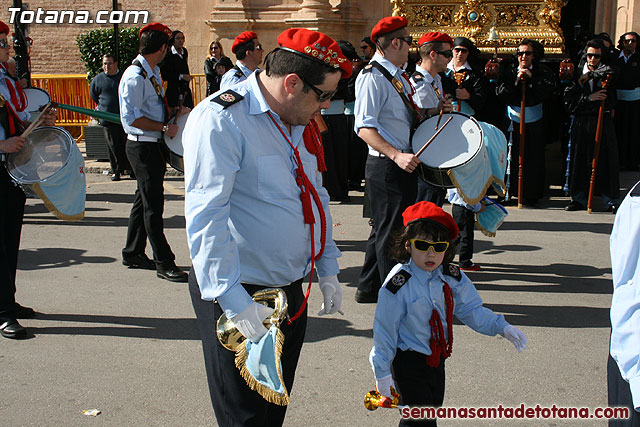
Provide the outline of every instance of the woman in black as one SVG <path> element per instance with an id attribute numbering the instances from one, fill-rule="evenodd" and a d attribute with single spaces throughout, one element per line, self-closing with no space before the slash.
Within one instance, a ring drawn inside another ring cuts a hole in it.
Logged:
<path id="1" fill-rule="evenodd" d="M 233 63 L 229 58 L 225 56 L 222 46 L 218 41 L 213 41 L 209 47 L 209 55 L 204 62 L 204 72 L 207 82 L 207 88 L 206 95 L 208 96 L 216 92 L 220 89 L 220 83 L 222 76 L 228 70 L 233 67 Z M 225 71 L 221 74 L 215 71 L 218 65 L 224 66 Z"/>
<path id="2" fill-rule="evenodd" d="M 163 80 L 167 82 L 166 97 L 168 103 L 170 107 L 178 107 L 182 96 L 182 105 L 191 108 L 194 106 L 192 94 L 189 84 L 193 77 L 190 75 L 188 63 L 188 50 L 184 47 L 185 37 L 181 31 L 173 31 L 172 36 L 169 41 L 170 51 L 166 54 L 165 58 L 160 66 Z"/>

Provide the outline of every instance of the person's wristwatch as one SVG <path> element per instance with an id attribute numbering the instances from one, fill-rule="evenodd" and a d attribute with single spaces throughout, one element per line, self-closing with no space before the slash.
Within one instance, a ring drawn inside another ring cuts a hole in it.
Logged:
<path id="1" fill-rule="evenodd" d="M 167 124 L 164 124 L 162 130 L 163 133 L 166 133 L 167 132 L 169 127 L 168 126 Z"/>

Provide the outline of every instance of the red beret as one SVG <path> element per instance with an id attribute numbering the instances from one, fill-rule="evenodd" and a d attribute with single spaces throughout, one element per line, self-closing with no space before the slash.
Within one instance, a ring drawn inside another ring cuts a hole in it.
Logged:
<path id="1" fill-rule="evenodd" d="M 4 34 L 2 33 L 9 35 L 10 31 L 10 29 L 8 25 L 2 21 L 0 21 L 0 34 Z"/>
<path id="2" fill-rule="evenodd" d="M 406 208 L 402 215 L 403 219 L 403 225 L 406 226 L 414 221 L 423 220 L 434 222 L 443 226 L 449 231 L 449 240 L 454 240 L 459 235 L 459 229 L 455 221 L 452 216 L 434 203 L 425 201 L 422 201 Z"/>
<path id="3" fill-rule="evenodd" d="M 146 25 L 140 29 L 138 37 L 140 38 L 141 34 L 146 31 L 158 31 L 163 32 L 169 36 L 170 38 L 172 34 L 172 32 L 168 27 L 163 24 L 157 22 L 153 22 L 151 23 Z"/>
<path id="4" fill-rule="evenodd" d="M 449 43 L 453 45 L 453 40 L 450 36 L 445 33 L 437 32 L 428 32 L 421 37 L 418 42 L 418 47 L 425 43 L 432 42 L 440 42 Z"/>
<path id="5" fill-rule="evenodd" d="M 393 16 L 391 17 L 386 17 L 380 20 L 373 28 L 371 32 L 371 38 L 373 42 L 377 42 L 377 37 L 396 30 L 407 26 L 409 21 L 405 18 L 400 16 Z"/>
<path id="6" fill-rule="evenodd" d="M 336 41 L 330 37 L 322 33 L 302 28 L 294 28 L 283 31 L 278 37 L 277 41 L 279 48 L 305 57 L 326 65 L 342 72 L 342 78 L 347 78 L 351 76 L 352 72 L 352 65 L 349 59 L 344 55 Z"/>
<path id="7" fill-rule="evenodd" d="M 258 36 L 255 32 L 249 31 L 245 31 L 237 36 L 234 40 L 231 50 L 235 54 L 237 49 L 240 44 L 245 43 L 249 41 L 257 38 Z"/>

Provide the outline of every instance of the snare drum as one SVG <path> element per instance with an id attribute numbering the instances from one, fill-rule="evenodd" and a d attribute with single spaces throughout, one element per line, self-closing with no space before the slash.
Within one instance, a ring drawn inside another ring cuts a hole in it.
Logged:
<path id="1" fill-rule="evenodd" d="M 426 182 L 440 187 L 451 188 L 455 187 L 448 174 L 449 170 L 474 161 L 481 152 L 483 135 L 479 124 L 475 119 L 463 113 L 458 112 L 444 113 L 441 120 L 440 127 L 451 117 L 451 121 L 419 157 L 422 162 L 417 169 L 420 177 Z M 436 127 L 439 117 L 434 116 L 423 121 L 416 130 L 412 138 L 412 147 L 414 152 L 418 152 L 422 147 L 436 132 Z"/>
<path id="2" fill-rule="evenodd" d="M 64 128 L 54 127 L 38 127 L 27 136 L 23 147 L 19 152 L 7 154 L 5 165 L 11 178 L 29 191 L 35 192 L 43 201 L 47 208 L 60 219 L 71 220 L 81 219 L 84 215 L 86 192 L 84 169 L 84 160 L 72 136 Z"/>
<path id="3" fill-rule="evenodd" d="M 44 106 L 48 104 L 51 100 L 49 95 L 44 89 L 33 87 L 24 89 L 24 91 L 28 101 L 26 109 L 27 113 L 28 112 L 32 114 L 31 121 L 33 121 L 35 115 L 39 114 L 39 109 Z"/>
<path id="4" fill-rule="evenodd" d="M 173 138 L 165 135 L 164 140 L 169 152 L 168 155 L 168 162 L 172 167 L 181 172 L 184 172 L 183 150 L 182 137 L 183 131 L 190 112 L 179 116 L 176 120 L 175 124 L 177 124 L 179 128 L 177 133 Z"/>

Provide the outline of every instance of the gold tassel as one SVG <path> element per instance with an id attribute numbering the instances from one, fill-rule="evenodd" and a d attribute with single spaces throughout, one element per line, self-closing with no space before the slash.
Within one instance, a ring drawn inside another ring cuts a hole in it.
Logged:
<path id="1" fill-rule="evenodd" d="M 290 402 L 289 396 L 283 378 L 281 370 L 281 357 L 284 340 L 284 334 L 277 327 L 275 346 L 276 366 L 279 380 L 282 385 L 284 390 L 282 394 L 279 393 L 262 384 L 255 379 L 246 366 L 247 351 L 246 350 L 246 340 L 241 343 L 236 351 L 235 364 L 239 370 L 241 375 L 251 390 L 255 391 L 259 394 L 267 401 L 274 404 L 282 406 L 287 406 Z"/>
<path id="2" fill-rule="evenodd" d="M 457 190 L 458 188 L 458 193 L 463 200 L 467 203 L 472 205 L 476 204 L 482 200 L 488 189 L 491 185 L 493 180 L 491 178 L 487 180 L 482 191 L 480 196 L 475 198 L 470 198 L 462 191 L 460 186 L 453 172 L 453 168 L 447 171 L 447 174 Z M 493 175 L 490 176 L 493 177 Z"/>
<path id="3" fill-rule="evenodd" d="M 496 233 L 487 230 L 481 226 L 480 222 L 478 222 L 478 215 L 476 212 L 475 217 L 475 223 L 478 228 L 485 236 L 490 237 L 495 237 L 496 235 Z"/>

